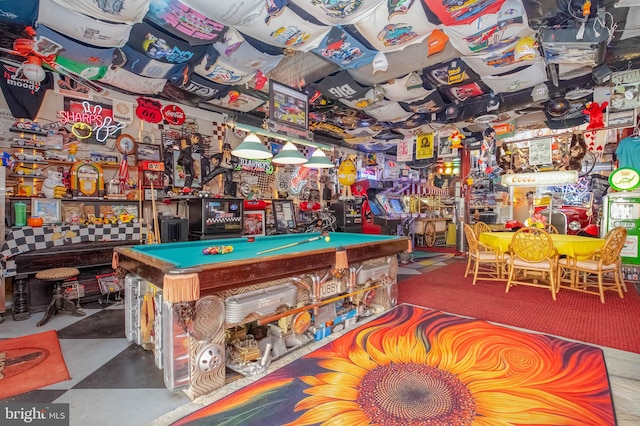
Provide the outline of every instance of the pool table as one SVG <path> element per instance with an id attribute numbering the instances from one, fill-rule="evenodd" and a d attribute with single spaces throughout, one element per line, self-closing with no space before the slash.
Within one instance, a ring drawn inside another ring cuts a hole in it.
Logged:
<path id="1" fill-rule="evenodd" d="M 118 266 L 136 274 L 161 287 L 165 281 L 165 276 L 175 276 L 196 273 L 199 281 L 199 295 L 203 296 L 218 291 L 311 272 L 334 266 L 337 250 L 345 249 L 349 263 L 398 254 L 408 249 L 408 237 L 401 237 L 352 233 L 329 233 L 329 243 L 318 233 L 301 233 L 254 237 L 255 242 L 249 242 L 247 238 L 235 238 L 117 247 L 113 250 L 118 254 Z M 229 246 L 233 247 L 232 253 L 211 255 L 203 254 L 203 249 L 212 246 Z M 289 245 L 295 243 L 301 244 L 262 254 L 258 252 Z M 304 241 L 316 237 L 322 237 L 317 240 L 305 243 Z"/>
<path id="2" fill-rule="evenodd" d="M 127 339 L 154 351 L 156 365 L 164 370 L 165 384 L 169 390 L 183 389 L 188 396 L 195 399 L 225 385 L 229 369 L 244 374 L 260 374 L 269 364 L 260 361 L 278 357 L 298 347 L 283 344 L 286 337 L 301 344 L 328 336 L 336 326 L 345 327 L 364 317 L 392 308 L 397 301 L 397 255 L 411 248 L 408 237 L 349 233 L 329 233 L 329 242 L 319 233 L 254 236 L 254 241 L 244 238 L 234 238 L 118 247 L 114 248 L 114 265 L 125 278 L 125 307 Z M 269 333 L 262 339 L 274 339 L 273 348 L 261 352 L 256 342 L 245 338 L 261 327 Z M 212 246 L 233 246 L 233 251 L 225 254 L 205 254 L 203 250 Z M 348 265 L 342 265 L 345 255 Z"/>

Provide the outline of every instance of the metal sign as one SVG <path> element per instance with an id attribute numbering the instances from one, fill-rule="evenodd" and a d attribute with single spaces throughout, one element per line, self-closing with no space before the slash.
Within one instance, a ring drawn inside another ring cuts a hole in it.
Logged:
<path id="1" fill-rule="evenodd" d="M 552 171 L 550 172 L 527 173 L 511 174 L 507 174 L 503 175 L 501 181 L 502 185 L 509 186 L 531 187 L 538 186 L 545 186 L 560 185 L 570 183 L 574 183 L 578 181 L 579 175 L 577 171 Z"/>

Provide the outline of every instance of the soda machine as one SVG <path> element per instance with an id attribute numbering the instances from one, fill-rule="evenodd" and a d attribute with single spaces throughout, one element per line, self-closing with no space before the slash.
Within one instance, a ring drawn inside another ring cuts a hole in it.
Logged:
<path id="1" fill-rule="evenodd" d="M 604 237 L 609 230 L 615 227 L 624 227 L 627 231 L 627 240 L 621 253 L 622 267 L 622 273 L 625 279 L 631 281 L 638 281 L 640 273 L 640 260 L 638 252 L 638 242 L 640 234 L 640 192 L 618 192 L 609 194 L 603 197 L 603 212 L 600 230 L 601 237 Z"/>

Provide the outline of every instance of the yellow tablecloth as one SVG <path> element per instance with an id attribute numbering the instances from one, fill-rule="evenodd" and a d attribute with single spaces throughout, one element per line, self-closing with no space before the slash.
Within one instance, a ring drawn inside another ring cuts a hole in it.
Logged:
<path id="1" fill-rule="evenodd" d="M 550 234 L 553 243 L 559 254 L 573 257 L 588 254 L 602 247 L 605 241 L 604 239 L 580 236 L 560 234 Z M 513 236 L 515 232 L 485 232 L 480 234 L 479 241 L 502 252 L 507 252 Z"/>

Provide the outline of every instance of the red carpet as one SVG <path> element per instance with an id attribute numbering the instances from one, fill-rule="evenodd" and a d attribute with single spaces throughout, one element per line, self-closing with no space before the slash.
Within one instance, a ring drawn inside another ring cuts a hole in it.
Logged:
<path id="1" fill-rule="evenodd" d="M 640 297 L 632 285 L 627 283 L 628 291 L 622 300 L 615 292 L 606 292 L 604 305 L 597 296 L 562 289 L 557 295 L 557 301 L 553 301 L 549 292 L 542 289 L 523 286 L 515 287 L 505 294 L 505 285 L 499 282 L 478 281 L 476 285 L 472 286 L 472 278 L 463 278 L 466 262 L 458 261 L 423 275 L 403 279 L 399 284 L 399 302 L 415 304 L 447 312 L 569 338 L 584 342 L 632 352 L 640 354 Z"/>
<path id="2" fill-rule="evenodd" d="M 481 425 L 615 425 L 615 420 L 603 353 L 599 348 L 566 341 L 541 334 L 531 334 L 488 323 L 404 304 L 399 306 L 301 358 L 222 399 L 179 420 L 176 425 L 260 426 L 283 425 Z"/>
<path id="3" fill-rule="evenodd" d="M 27 392 L 62 381 L 71 379 L 62 355 L 56 331 L 48 331 L 42 333 L 16 338 L 0 340 L 0 400 Z"/>

